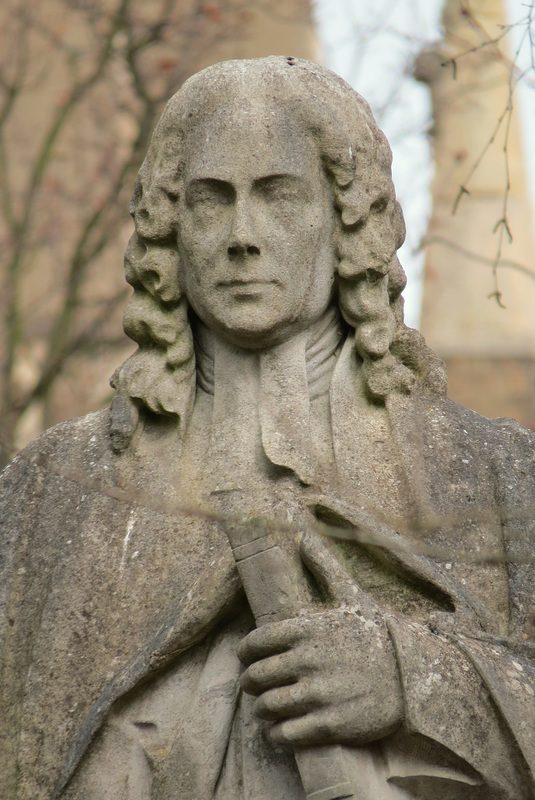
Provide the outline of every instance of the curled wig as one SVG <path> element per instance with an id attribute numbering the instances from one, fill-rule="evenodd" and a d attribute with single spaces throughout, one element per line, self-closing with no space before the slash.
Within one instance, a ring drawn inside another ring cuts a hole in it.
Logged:
<path id="1" fill-rule="evenodd" d="M 282 57 L 223 62 L 192 76 L 168 103 L 152 137 L 149 151 L 138 175 L 130 209 L 136 225 L 125 256 L 126 278 L 135 291 L 124 315 L 124 332 L 138 344 L 138 350 L 114 374 L 111 385 L 116 389 L 111 416 L 112 447 L 120 452 L 128 445 L 142 410 L 175 417 L 183 431 L 191 412 L 195 389 L 195 357 L 177 241 L 180 236 L 179 202 L 188 132 L 224 105 L 261 94 L 298 120 L 306 134 L 315 139 L 325 170 L 330 177 L 339 220 L 333 245 L 338 255 L 338 300 L 344 320 L 355 329 L 355 356 L 362 364 L 363 386 L 371 401 L 382 402 L 392 393 L 409 394 L 416 383 L 432 393 L 445 394 L 446 380 L 442 362 L 426 347 L 419 333 L 404 326 L 402 291 L 407 280 L 396 254 L 405 237 L 403 217 L 391 179 L 391 151 L 384 135 L 377 126 L 367 102 L 337 75 L 312 62 Z"/>

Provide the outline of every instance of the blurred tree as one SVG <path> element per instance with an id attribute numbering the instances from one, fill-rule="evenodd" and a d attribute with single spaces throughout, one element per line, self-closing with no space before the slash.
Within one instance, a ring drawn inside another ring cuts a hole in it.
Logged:
<path id="1" fill-rule="evenodd" d="M 128 294 L 119 265 L 131 230 L 127 212 L 134 177 L 147 148 L 151 133 L 166 100 L 192 72 L 224 58 L 291 52 L 295 56 L 315 57 L 314 42 L 307 0 L 144 0 L 4 0 L 0 12 L 0 233 L 2 260 L 0 271 L 0 307 L 2 331 L 0 347 L 0 467 L 11 458 L 15 449 L 56 421 L 103 406 L 109 397 L 108 377 L 132 346 L 121 334 L 120 313 Z"/>

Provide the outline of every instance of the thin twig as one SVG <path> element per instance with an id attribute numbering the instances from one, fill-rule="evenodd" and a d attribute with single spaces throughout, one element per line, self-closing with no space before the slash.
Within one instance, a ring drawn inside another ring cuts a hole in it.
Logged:
<path id="1" fill-rule="evenodd" d="M 35 451 L 30 455 L 22 451 L 17 455 L 37 470 L 43 470 L 79 486 L 85 490 L 155 514 L 174 517 L 189 517 L 216 524 L 237 524 L 261 522 L 264 528 L 274 533 L 283 533 L 299 537 L 303 531 L 302 526 L 270 517 L 260 516 L 252 520 L 249 516 L 223 514 L 211 508 L 183 504 L 162 496 L 153 502 L 118 486 L 104 485 L 99 479 L 93 480 L 83 471 L 56 461 L 46 454 Z M 451 547 L 426 543 L 419 540 L 408 540 L 404 521 L 384 520 L 377 514 L 378 531 L 386 524 L 394 531 L 404 530 L 404 539 L 397 544 L 389 541 L 389 549 L 395 552 L 422 556 L 451 564 L 471 564 L 479 566 L 490 566 L 510 564 L 535 564 L 535 555 L 531 548 L 513 554 L 506 551 L 480 547 L 457 549 L 452 553 Z M 310 521 L 310 527 L 322 535 L 380 549 L 385 546 L 384 536 L 374 532 L 370 518 L 375 515 L 375 510 L 366 508 L 359 499 L 357 509 L 363 512 L 367 523 L 357 527 L 342 528 L 319 521 Z M 481 524 L 497 521 L 496 511 L 488 510 L 474 510 L 469 513 L 438 514 L 427 520 L 420 520 L 417 532 L 459 530 L 466 524 Z M 532 522 L 535 512 L 532 504 L 512 512 L 507 511 L 507 522 Z"/>
<path id="2" fill-rule="evenodd" d="M 491 39 L 480 23 L 471 15 L 471 21 L 486 38 L 483 42 L 460 53 L 443 64 L 451 63 L 455 66 L 458 59 L 488 47 L 495 47 L 514 28 L 524 24 L 525 28 L 512 60 L 505 59 L 497 48 L 497 54 L 509 64 L 507 87 L 507 100 L 504 110 L 500 115 L 490 136 L 466 177 L 460 186 L 452 207 L 452 215 L 456 214 L 462 197 L 470 194 L 468 184 L 495 140 L 505 119 L 504 138 L 502 148 L 504 162 L 505 180 L 502 209 L 502 215 L 493 228 L 493 232 L 498 234 L 496 253 L 491 265 L 495 289 L 489 294 L 489 299 L 493 297 L 501 308 L 505 308 L 500 288 L 498 271 L 504 263 L 502 257 L 505 235 L 510 243 L 513 237 L 508 214 L 508 208 L 511 185 L 508 147 L 514 106 L 513 97 L 517 86 L 525 77 L 528 72 L 519 73 L 517 62 L 527 35 L 532 43 L 532 28 L 535 0 L 531 0 L 528 14 L 516 23 L 501 26 L 501 34 Z M 533 69 L 533 52 L 531 56 Z"/>

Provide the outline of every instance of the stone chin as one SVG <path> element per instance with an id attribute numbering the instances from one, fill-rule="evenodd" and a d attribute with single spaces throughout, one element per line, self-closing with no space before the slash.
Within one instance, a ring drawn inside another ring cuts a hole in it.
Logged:
<path id="1" fill-rule="evenodd" d="M 234 287 L 227 287 L 221 292 L 217 302 L 211 302 L 208 306 L 203 297 L 196 302 L 195 292 L 187 292 L 188 300 L 193 311 L 208 329 L 232 345 L 246 349 L 266 349 L 280 344 L 292 338 L 308 328 L 321 317 L 328 307 L 335 302 L 333 289 L 334 283 L 333 277 L 330 288 L 326 281 L 322 296 L 305 296 L 300 305 L 288 301 L 283 288 L 273 284 L 259 283 L 244 284 Z"/>

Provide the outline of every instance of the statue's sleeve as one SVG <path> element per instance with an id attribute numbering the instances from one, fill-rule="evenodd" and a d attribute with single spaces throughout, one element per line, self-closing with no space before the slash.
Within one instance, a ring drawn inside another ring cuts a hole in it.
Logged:
<path id="1" fill-rule="evenodd" d="M 535 762 L 535 647 L 529 645 L 519 646 L 510 641 L 491 637 L 484 639 L 430 630 L 423 625 L 389 614 L 387 622 L 395 646 L 403 689 L 405 709 L 405 727 L 408 732 L 436 743 L 457 756 L 479 774 L 491 792 L 490 797 L 505 797 L 516 800 L 533 797 Z"/>
<path id="2" fill-rule="evenodd" d="M 508 798 L 533 798 L 535 793 L 535 645 L 531 640 L 529 623 L 535 601 L 535 571 L 532 559 L 535 549 L 535 435 L 511 420 L 498 420 L 491 423 L 485 444 L 492 452 L 490 467 L 493 473 L 494 495 L 501 520 L 504 554 L 509 576 L 510 621 L 508 635 L 501 638 L 484 632 L 441 631 L 397 616 L 389 616 L 388 624 L 396 649 L 404 693 L 406 727 L 412 733 L 419 734 L 441 744 L 459 756 L 483 777 L 485 784 Z"/>

